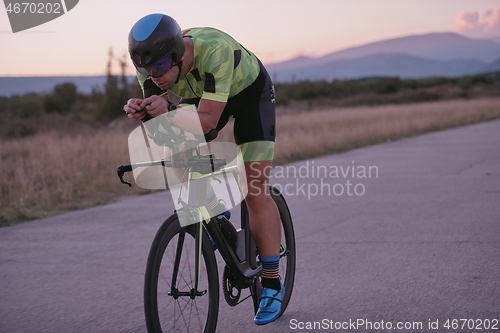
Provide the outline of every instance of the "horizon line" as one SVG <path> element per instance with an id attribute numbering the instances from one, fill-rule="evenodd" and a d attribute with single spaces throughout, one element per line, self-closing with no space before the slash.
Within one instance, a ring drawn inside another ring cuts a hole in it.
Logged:
<path id="1" fill-rule="evenodd" d="M 327 52 L 320 55 L 314 56 L 300 54 L 292 56 L 292 57 L 277 61 L 268 63 L 264 61 L 263 62 L 266 66 L 278 64 L 293 60 L 299 58 L 318 59 L 328 55 L 347 50 L 381 42 L 415 36 L 422 36 L 434 34 L 455 34 L 464 38 L 474 40 L 493 41 L 500 38 L 500 35 L 496 37 L 482 38 L 474 38 L 466 36 L 456 31 L 428 31 L 430 32 L 419 33 L 415 33 L 376 40 L 369 42 L 346 47 L 332 51 Z M 17 78 L 30 77 L 34 78 L 39 77 L 92 77 L 107 76 L 107 73 L 103 72 L 104 73 L 68 74 L 34 74 L 36 75 L 22 74 L 19 75 L 11 74 L 6 75 L 0 74 L 0 78 Z M 136 76 L 132 72 L 125 76 Z M 121 76 L 121 74 L 111 74 L 114 76 Z"/>

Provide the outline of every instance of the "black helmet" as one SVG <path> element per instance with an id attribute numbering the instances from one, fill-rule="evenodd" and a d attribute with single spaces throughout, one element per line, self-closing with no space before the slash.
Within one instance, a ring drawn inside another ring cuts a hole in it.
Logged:
<path id="1" fill-rule="evenodd" d="M 170 66 L 164 72 L 170 68 L 172 64 L 179 64 L 179 60 L 183 56 L 185 48 L 183 38 L 180 27 L 174 19 L 166 15 L 160 14 L 150 14 L 140 19 L 132 28 L 129 34 L 129 53 L 134 64 L 137 69 L 144 74 L 156 76 L 154 73 L 159 73 L 166 65 Z M 161 64 L 157 60 L 164 60 Z M 153 67 L 158 64 L 158 68 Z"/>

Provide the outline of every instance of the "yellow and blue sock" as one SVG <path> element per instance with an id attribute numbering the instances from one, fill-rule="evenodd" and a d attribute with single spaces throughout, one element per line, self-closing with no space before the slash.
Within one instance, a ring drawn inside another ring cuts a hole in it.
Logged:
<path id="1" fill-rule="evenodd" d="M 230 219 L 231 214 L 230 213 L 225 206 L 221 203 L 219 201 L 213 189 L 212 187 L 212 189 L 206 198 L 207 204 L 207 206 L 214 214 L 216 216 L 223 214 L 227 219 Z"/>

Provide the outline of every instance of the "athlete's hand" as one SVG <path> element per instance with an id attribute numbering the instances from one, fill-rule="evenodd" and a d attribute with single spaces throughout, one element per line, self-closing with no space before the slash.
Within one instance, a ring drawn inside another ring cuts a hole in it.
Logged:
<path id="1" fill-rule="evenodd" d="M 146 116 L 146 112 L 147 112 L 142 105 L 144 100 L 136 98 L 132 98 L 127 101 L 127 103 L 123 108 L 126 113 L 127 113 L 129 118 L 137 121 L 142 119 Z"/>
<path id="2" fill-rule="evenodd" d="M 160 115 L 164 114 L 168 112 L 168 105 L 169 105 L 168 101 L 164 98 L 156 95 L 153 95 L 149 97 L 145 99 L 144 99 L 140 105 L 142 107 L 147 111 L 147 113 L 153 117 L 156 117 Z"/>

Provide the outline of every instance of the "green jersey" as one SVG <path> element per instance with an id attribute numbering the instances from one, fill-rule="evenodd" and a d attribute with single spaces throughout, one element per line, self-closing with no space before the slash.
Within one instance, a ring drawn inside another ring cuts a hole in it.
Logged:
<path id="1" fill-rule="evenodd" d="M 199 98 L 222 102 L 227 102 L 228 98 L 233 97 L 253 83 L 259 74 L 260 69 L 258 60 L 255 55 L 246 49 L 226 33 L 214 28 L 203 27 L 183 30 L 183 35 L 192 39 L 194 46 L 194 58 L 190 72 L 184 76 L 180 76 L 179 81 L 172 87 L 171 92 L 182 98 Z M 138 72 L 138 78 L 143 90 L 146 85 L 151 86 L 151 82 L 147 83 L 147 79 Z"/>

